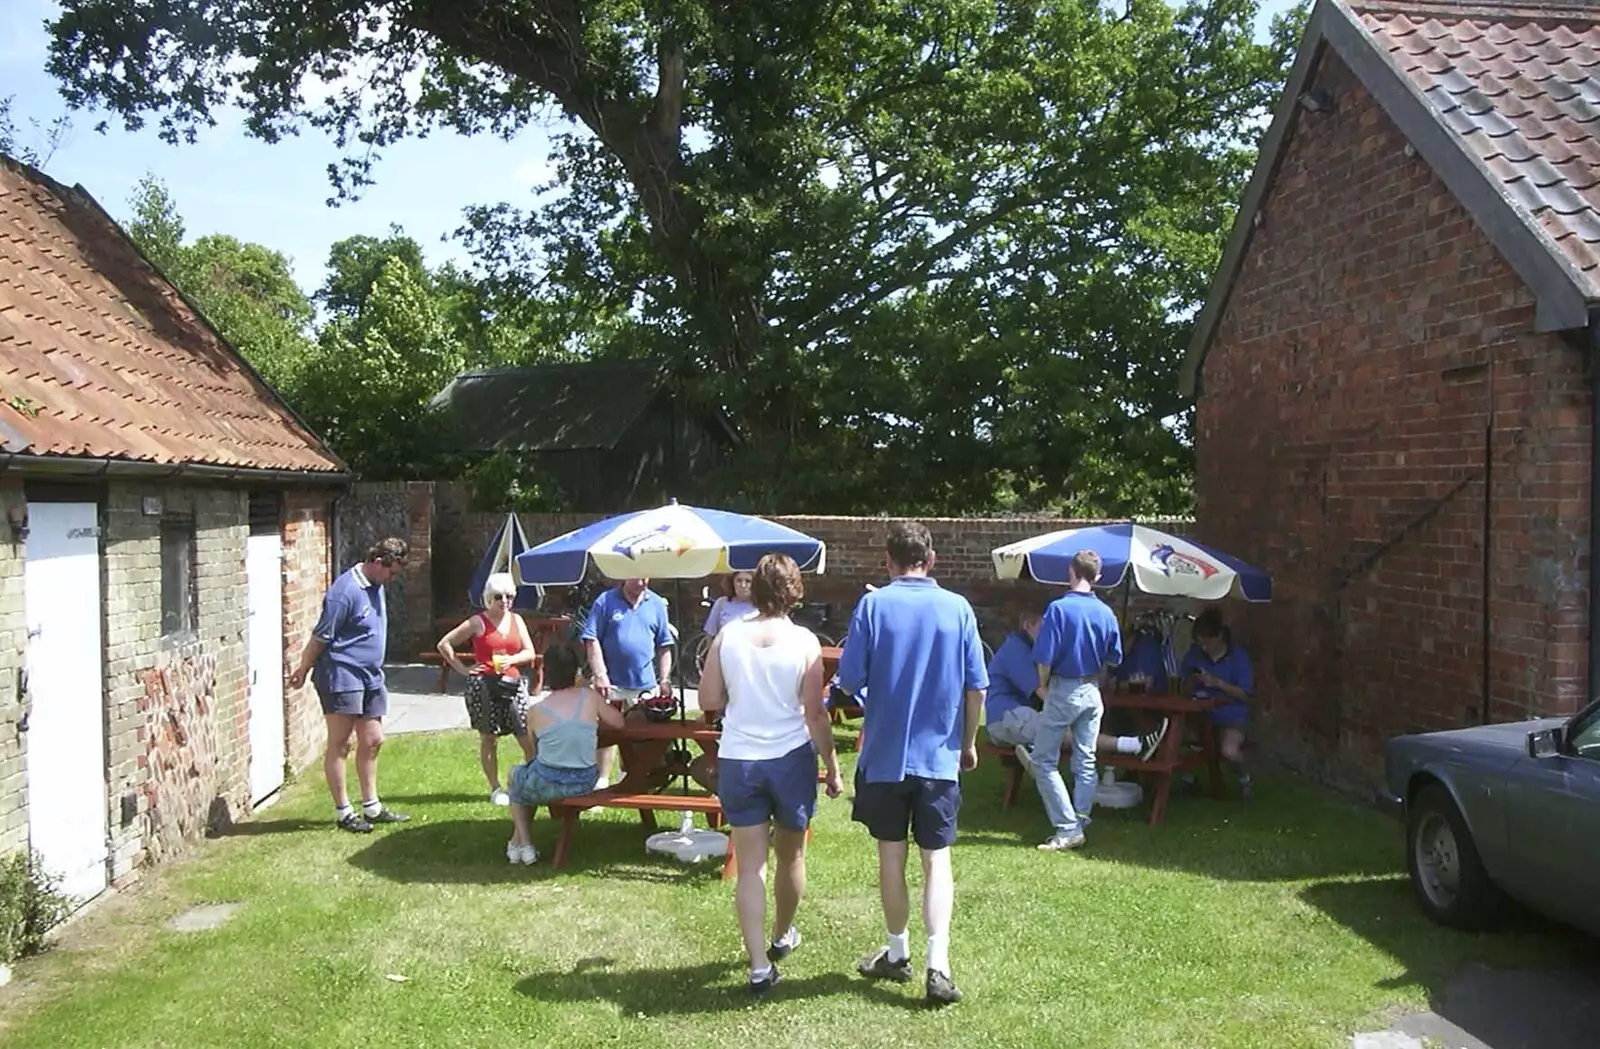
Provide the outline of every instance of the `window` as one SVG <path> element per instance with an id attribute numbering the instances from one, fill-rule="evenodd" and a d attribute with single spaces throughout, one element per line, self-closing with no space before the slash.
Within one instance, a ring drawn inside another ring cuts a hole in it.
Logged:
<path id="1" fill-rule="evenodd" d="M 1573 719 L 1567 727 L 1567 742 L 1571 751 L 1579 756 L 1591 758 L 1600 758 L 1600 706 Z"/>
<path id="2" fill-rule="evenodd" d="M 195 561 L 196 557 L 195 529 L 193 519 L 167 518 L 161 523 L 161 632 L 163 636 L 191 633 L 197 628 L 197 602 Z"/>

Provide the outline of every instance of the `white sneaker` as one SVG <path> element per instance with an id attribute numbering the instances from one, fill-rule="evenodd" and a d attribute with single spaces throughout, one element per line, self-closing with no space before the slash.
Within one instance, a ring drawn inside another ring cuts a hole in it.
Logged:
<path id="1" fill-rule="evenodd" d="M 609 784 L 607 778 L 602 776 L 597 779 L 593 792 L 598 792 L 607 789 Z"/>
<path id="2" fill-rule="evenodd" d="M 537 863 L 539 857 L 536 847 L 531 844 L 520 847 L 518 861 L 524 865 L 533 865 Z"/>
<path id="3" fill-rule="evenodd" d="M 522 847 L 514 843 L 508 843 L 506 847 L 506 856 L 509 863 L 516 864 L 521 862 L 521 853 Z"/>
<path id="4" fill-rule="evenodd" d="M 503 789 L 495 789 L 490 796 L 490 801 L 497 806 L 510 806 L 510 801 L 508 793 Z"/>

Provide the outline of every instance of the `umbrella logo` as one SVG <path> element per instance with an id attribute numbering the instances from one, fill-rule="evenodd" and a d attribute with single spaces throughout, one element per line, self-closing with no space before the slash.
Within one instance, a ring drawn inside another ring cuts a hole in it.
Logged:
<path id="1" fill-rule="evenodd" d="M 680 557 L 694 547 L 693 538 L 679 532 L 675 532 L 671 524 L 663 524 L 647 531 L 622 538 L 612 547 L 614 552 L 630 559 L 653 554 L 672 554 Z"/>
<path id="2" fill-rule="evenodd" d="M 1217 574 L 1220 570 L 1217 566 L 1201 558 L 1177 551 L 1171 544 L 1163 544 L 1152 548 L 1150 556 L 1151 561 L 1159 565 L 1167 576 L 1189 576 L 1208 579 Z"/>

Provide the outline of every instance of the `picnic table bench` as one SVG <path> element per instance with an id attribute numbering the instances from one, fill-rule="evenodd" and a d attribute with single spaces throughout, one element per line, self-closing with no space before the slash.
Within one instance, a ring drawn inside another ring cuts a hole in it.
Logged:
<path id="1" fill-rule="evenodd" d="M 1135 754 L 1096 754 L 1096 766 L 1127 769 L 1149 779 L 1154 789 L 1148 820 L 1149 825 L 1162 823 L 1174 775 L 1204 766 L 1208 769 L 1212 796 L 1218 799 L 1226 798 L 1216 739 L 1209 717 L 1200 717 L 1201 750 L 1195 752 L 1187 751 L 1184 746 L 1190 717 L 1208 713 L 1213 705 L 1212 701 L 1167 694 L 1115 693 L 1104 696 L 1105 708 L 1136 711 L 1146 719 L 1165 717 L 1170 721 L 1167 733 L 1149 760 L 1142 760 Z M 1010 772 L 1002 799 L 1003 808 L 1010 808 L 1014 802 L 1025 771 L 1015 755 L 1014 748 L 989 741 L 986 731 L 979 747 L 980 752 L 997 756 Z M 1064 742 L 1061 768 L 1066 769 L 1070 739 Z"/>

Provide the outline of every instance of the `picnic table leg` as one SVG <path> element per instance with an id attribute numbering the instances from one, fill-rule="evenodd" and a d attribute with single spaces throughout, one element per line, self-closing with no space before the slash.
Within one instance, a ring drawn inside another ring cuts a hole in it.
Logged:
<path id="1" fill-rule="evenodd" d="M 731 833 L 728 837 L 728 846 L 721 874 L 722 880 L 727 880 L 735 876 L 737 868 L 735 850 Z"/>
<path id="2" fill-rule="evenodd" d="M 641 821 L 645 829 L 650 832 L 655 832 L 658 828 L 655 811 L 648 809 L 639 809 Z"/>
<path id="3" fill-rule="evenodd" d="M 579 814 L 578 810 L 573 809 L 558 811 L 555 806 L 551 806 L 549 811 L 553 819 L 559 819 L 561 825 L 554 854 L 552 858 L 552 867 L 560 869 L 564 866 L 569 855 L 571 843 L 574 836 Z"/>
<path id="4" fill-rule="evenodd" d="M 450 676 L 450 666 L 441 661 L 441 666 L 436 691 L 440 693 L 448 693 L 448 689 Z"/>
<path id="5" fill-rule="evenodd" d="M 1002 800 L 1002 809 L 1010 809 L 1014 803 L 1019 789 L 1024 770 L 1018 760 L 1013 755 L 1002 762 L 1010 769 Z"/>
<path id="6" fill-rule="evenodd" d="M 1173 776 L 1172 771 L 1152 772 L 1155 782 L 1155 792 L 1148 820 L 1148 825 L 1156 825 L 1161 823 L 1170 793 Z"/>

